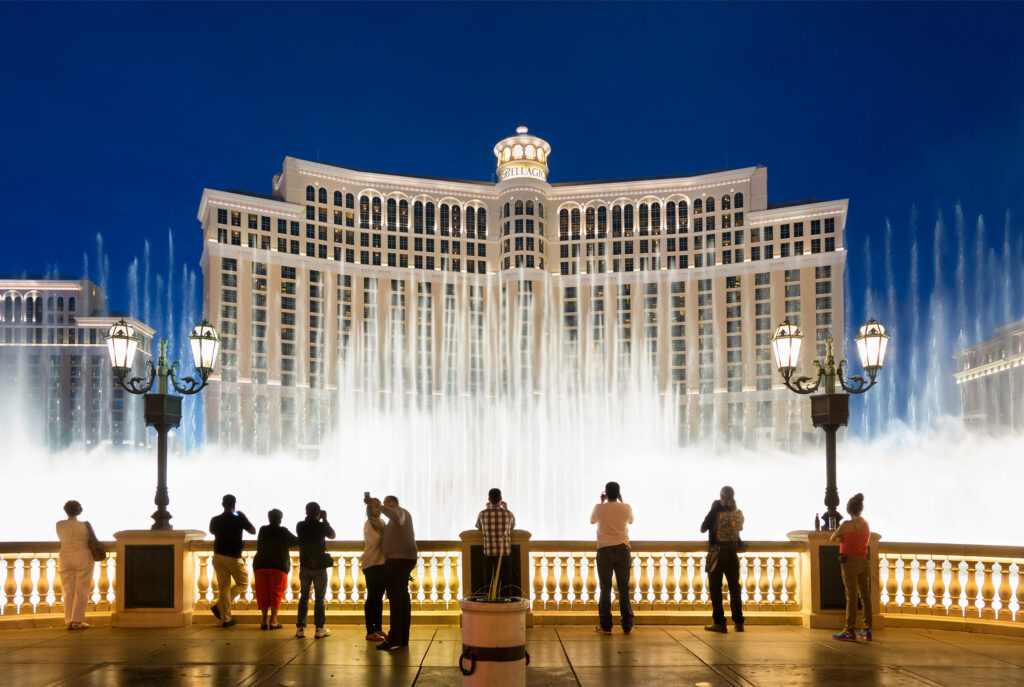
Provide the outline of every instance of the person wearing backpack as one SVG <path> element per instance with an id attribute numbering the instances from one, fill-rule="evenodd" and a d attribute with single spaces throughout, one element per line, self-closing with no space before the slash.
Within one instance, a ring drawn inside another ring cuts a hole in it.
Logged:
<path id="1" fill-rule="evenodd" d="M 734 491 L 731 486 L 723 486 L 720 492 L 720 498 L 712 503 L 711 508 L 701 526 L 701 532 L 709 532 L 709 549 L 705 566 L 708 576 L 708 589 L 713 611 L 712 624 L 705 626 L 705 630 L 711 632 L 726 633 L 727 629 L 722 596 L 722 577 L 726 579 L 729 589 L 731 613 L 735 631 L 744 632 L 744 618 L 742 610 L 742 590 L 739 579 L 739 568 L 738 549 L 740 545 L 740 532 L 743 528 L 744 518 L 742 511 L 737 508 Z"/>

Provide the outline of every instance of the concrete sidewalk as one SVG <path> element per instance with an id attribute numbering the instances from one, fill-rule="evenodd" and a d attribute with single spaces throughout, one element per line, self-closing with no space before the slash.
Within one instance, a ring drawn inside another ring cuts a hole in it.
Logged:
<path id="1" fill-rule="evenodd" d="M 747 627 L 747 632 L 716 635 L 691 626 L 643 626 L 627 637 L 616 630 L 612 637 L 596 635 L 589 626 L 534 627 L 528 630 L 528 684 L 539 687 L 680 685 L 705 687 L 848 686 L 984 685 L 988 687 L 1024 686 L 1024 639 L 948 631 L 891 629 L 877 633 L 874 642 L 843 643 L 832 640 L 828 631 L 788 627 Z M 292 638 L 294 627 L 265 632 L 249 624 L 228 628 L 197 626 L 167 630 L 132 630 L 98 627 L 76 632 L 54 629 L 0 630 L 0 684 L 22 687 L 65 685 L 77 687 L 238 685 L 265 686 L 371 685 L 375 687 L 431 687 L 460 685 L 461 677 L 455 666 L 462 647 L 459 627 L 413 625 L 410 648 L 390 655 L 375 650 L 356 626 L 335 626 L 331 637 L 321 640 Z"/>

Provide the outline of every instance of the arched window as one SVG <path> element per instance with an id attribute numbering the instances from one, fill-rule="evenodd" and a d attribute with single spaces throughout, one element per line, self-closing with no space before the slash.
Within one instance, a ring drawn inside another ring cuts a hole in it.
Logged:
<path id="1" fill-rule="evenodd" d="M 646 203 L 641 203 L 638 208 L 639 232 L 642 236 L 648 233 L 648 207 Z"/>
<path id="2" fill-rule="evenodd" d="M 57 301 L 57 310 L 62 312 L 64 309 L 64 299 L 62 296 L 58 296 Z"/>
<path id="3" fill-rule="evenodd" d="M 413 219 L 414 233 L 421 234 L 423 233 L 423 203 L 420 201 L 416 201 L 413 206 Z"/>
<path id="4" fill-rule="evenodd" d="M 607 209 L 604 205 L 597 209 L 597 229 L 599 238 L 603 238 L 607 236 Z"/>
<path id="5" fill-rule="evenodd" d="M 734 197 L 734 205 L 735 209 L 741 209 L 744 207 L 743 202 L 743 192 L 737 192 Z"/>
<path id="6" fill-rule="evenodd" d="M 306 201 L 311 202 L 315 202 L 315 188 L 311 185 L 307 185 L 306 190 Z"/>
<path id="7" fill-rule="evenodd" d="M 726 194 L 721 197 L 721 211 L 731 210 L 731 198 L 729 194 Z"/>
<path id="8" fill-rule="evenodd" d="M 440 235 L 449 235 L 450 211 L 449 206 L 446 204 L 440 204 Z"/>
<path id="9" fill-rule="evenodd" d="M 9 322 L 13 321 L 13 299 L 9 296 L 4 299 L 4 321 L 9 323 Z"/>
<path id="10" fill-rule="evenodd" d="M 681 200 L 678 205 L 678 227 L 680 232 L 684 233 L 688 231 L 688 205 L 687 201 Z"/>
<path id="11" fill-rule="evenodd" d="M 524 204 L 522 200 L 517 200 L 515 203 L 515 215 L 519 216 L 524 214 Z"/>
<path id="12" fill-rule="evenodd" d="M 651 229 L 653 234 L 660 234 L 661 226 L 661 208 L 660 203 L 654 201 L 651 205 Z"/>
<path id="13" fill-rule="evenodd" d="M 403 232 L 408 232 L 409 224 L 409 210 L 408 201 L 403 199 L 399 203 L 399 230 Z"/>
<path id="14" fill-rule="evenodd" d="M 343 204 L 343 196 L 342 191 L 336 190 L 333 195 L 333 202 L 336 207 L 341 207 Z"/>
<path id="15" fill-rule="evenodd" d="M 567 209 L 562 209 L 559 213 L 559 238 L 563 241 L 568 240 L 569 214 Z"/>
<path id="16" fill-rule="evenodd" d="M 504 212 L 503 217 L 509 217 L 511 213 L 510 208 L 510 203 L 506 202 L 504 205 Z"/>
<path id="17" fill-rule="evenodd" d="M 387 231 L 396 231 L 397 215 L 397 201 L 393 198 L 387 199 Z"/>
<path id="18" fill-rule="evenodd" d="M 427 202 L 425 208 L 425 228 L 427 234 L 435 234 L 435 205 L 431 202 Z"/>
<path id="19" fill-rule="evenodd" d="M 47 299 L 47 310 L 49 311 L 53 311 L 55 306 L 54 303 L 54 297 L 50 295 Z"/>
<path id="20" fill-rule="evenodd" d="M 76 312 L 76 298 L 72 296 L 68 300 L 68 308 L 69 312 Z"/>
<path id="21" fill-rule="evenodd" d="M 35 323 L 43 323 L 42 302 L 42 297 L 38 296 L 34 299 L 35 301 Z"/>
<path id="22" fill-rule="evenodd" d="M 586 210 L 585 219 L 585 230 L 587 239 L 591 239 L 595 238 L 596 226 L 596 210 L 592 207 Z"/>
<path id="23" fill-rule="evenodd" d="M 708 213 L 715 212 L 715 201 L 713 196 L 708 196 L 705 201 L 705 211 Z"/>
<path id="24" fill-rule="evenodd" d="M 475 238 L 475 223 L 476 225 L 475 217 L 476 211 L 474 207 L 470 206 L 466 208 L 466 235 L 470 238 Z"/>
<path id="25" fill-rule="evenodd" d="M 376 230 L 381 230 L 381 219 L 382 205 L 380 197 L 373 197 L 371 206 L 372 218 L 372 228 Z"/>
<path id="26" fill-rule="evenodd" d="M 485 239 L 487 234 L 486 223 L 486 209 L 481 207 L 478 211 L 477 216 L 477 237 L 480 239 Z"/>
<path id="27" fill-rule="evenodd" d="M 355 205 L 354 204 L 354 194 L 348 193 L 346 196 L 346 208 L 350 209 L 354 209 Z"/>
<path id="28" fill-rule="evenodd" d="M 26 308 L 26 321 L 31 322 L 35 321 L 35 301 L 36 299 L 32 297 L 28 297 L 25 304 Z"/>
<path id="29" fill-rule="evenodd" d="M 538 215 L 540 218 L 544 218 L 545 216 L 544 206 L 543 203 L 538 203 Z"/>
<path id="30" fill-rule="evenodd" d="M 576 208 L 572 209 L 570 216 L 571 218 L 571 235 L 574 240 L 580 238 L 580 210 Z"/>
<path id="31" fill-rule="evenodd" d="M 452 232 L 454 236 L 459 236 L 461 232 L 461 208 L 457 205 L 452 205 Z"/>
<path id="32" fill-rule="evenodd" d="M 702 214 L 702 201 L 699 197 L 693 201 L 693 214 Z"/>
<path id="33" fill-rule="evenodd" d="M 624 227 L 627 232 L 631 232 L 634 228 L 634 210 L 632 205 L 626 205 L 624 208 Z"/>
<path id="34" fill-rule="evenodd" d="M 360 229 L 369 229 L 370 211 L 370 207 L 369 198 L 366 195 L 360 196 Z"/>
<path id="35" fill-rule="evenodd" d="M 666 232 L 670 234 L 675 232 L 676 228 L 676 207 L 675 202 L 669 201 L 666 205 Z"/>
<path id="36" fill-rule="evenodd" d="M 318 202 L 324 204 L 328 203 L 328 196 L 326 188 L 320 187 L 318 194 Z"/>
<path id="37" fill-rule="evenodd" d="M 14 322 L 20 322 L 22 319 L 22 300 L 20 296 L 16 296 L 14 299 Z"/>
<path id="38" fill-rule="evenodd" d="M 530 216 L 534 215 L 534 203 L 531 199 L 526 202 L 526 215 Z"/>
<path id="39" fill-rule="evenodd" d="M 622 213 L 621 206 L 617 205 L 613 207 L 612 214 L 612 229 L 614 237 L 620 237 L 622 232 Z"/>

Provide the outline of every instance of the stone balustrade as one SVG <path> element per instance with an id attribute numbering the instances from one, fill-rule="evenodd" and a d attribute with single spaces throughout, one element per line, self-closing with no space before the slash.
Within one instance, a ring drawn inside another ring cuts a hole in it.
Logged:
<path id="1" fill-rule="evenodd" d="M 940 626 L 951 623 L 986 626 L 986 632 L 1024 626 L 1024 547 L 979 546 L 882 542 L 879 546 L 880 604 L 887 626 Z M 631 593 L 636 613 L 663 622 L 687 622 L 710 613 L 706 574 L 703 570 L 706 546 L 703 542 L 633 542 Z M 571 622 L 574 615 L 596 612 L 597 582 L 593 541 L 531 541 L 524 546 L 526 577 L 524 584 L 536 622 Z M 0 624 L 53 624 L 63 612 L 61 580 L 57 570 L 59 545 L 55 542 L 0 543 Z M 796 541 L 779 542 L 749 542 L 748 551 L 741 555 L 740 567 L 746 612 L 765 622 L 793 622 L 806 604 L 803 572 L 809 563 L 806 544 Z M 432 615 L 432 622 L 458 621 L 458 600 L 463 594 L 463 550 L 459 541 L 422 541 L 411 588 L 414 613 Z M 361 617 L 366 585 L 358 565 L 361 541 L 328 542 L 328 549 L 336 561 L 329 578 L 327 612 L 337 617 Z M 208 609 L 218 590 L 212 564 L 212 541 L 191 543 L 196 568 L 194 592 L 197 612 Z M 114 553 L 95 566 L 93 591 L 87 612 L 103 614 L 113 611 L 117 562 Z M 297 553 L 282 609 L 295 610 L 298 594 Z M 250 587 L 236 605 L 240 611 L 256 611 L 251 575 Z M 254 542 L 246 542 L 245 559 L 251 570 Z"/>

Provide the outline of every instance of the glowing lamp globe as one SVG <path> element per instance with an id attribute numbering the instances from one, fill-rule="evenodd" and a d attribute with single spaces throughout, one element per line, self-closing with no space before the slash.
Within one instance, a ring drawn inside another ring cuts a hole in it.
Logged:
<path id="1" fill-rule="evenodd" d="M 189 335 L 189 339 L 196 368 L 205 375 L 211 372 L 216 362 L 221 342 L 215 328 L 204 319 L 203 322 L 196 326 Z"/>
<path id="2" fill-rule="evenodd" d="M 791 374 L 797 368 L 803 335 L 798 326 L 791 323 L 787 318 L 777 329 L 771 341 L 777 366 L 784 376 Z"/>
<path id="3" fill-rule="evenodd" d="M 855 341 L 863 367 L 869 372 L 875 372 L 883 366 L 889 340 L 889 336 L 884 326 L 873 319 L 860 328 Z"/>
<path id="4" fill-rule="evenodd" d="M 127 370 L 131 368 L 139 343 L 139 338 L 136 334 L 135 329 L 123 319 L 109 327 L 106 336 L 107 348 L 112 367 L 117 371 Z"/>

